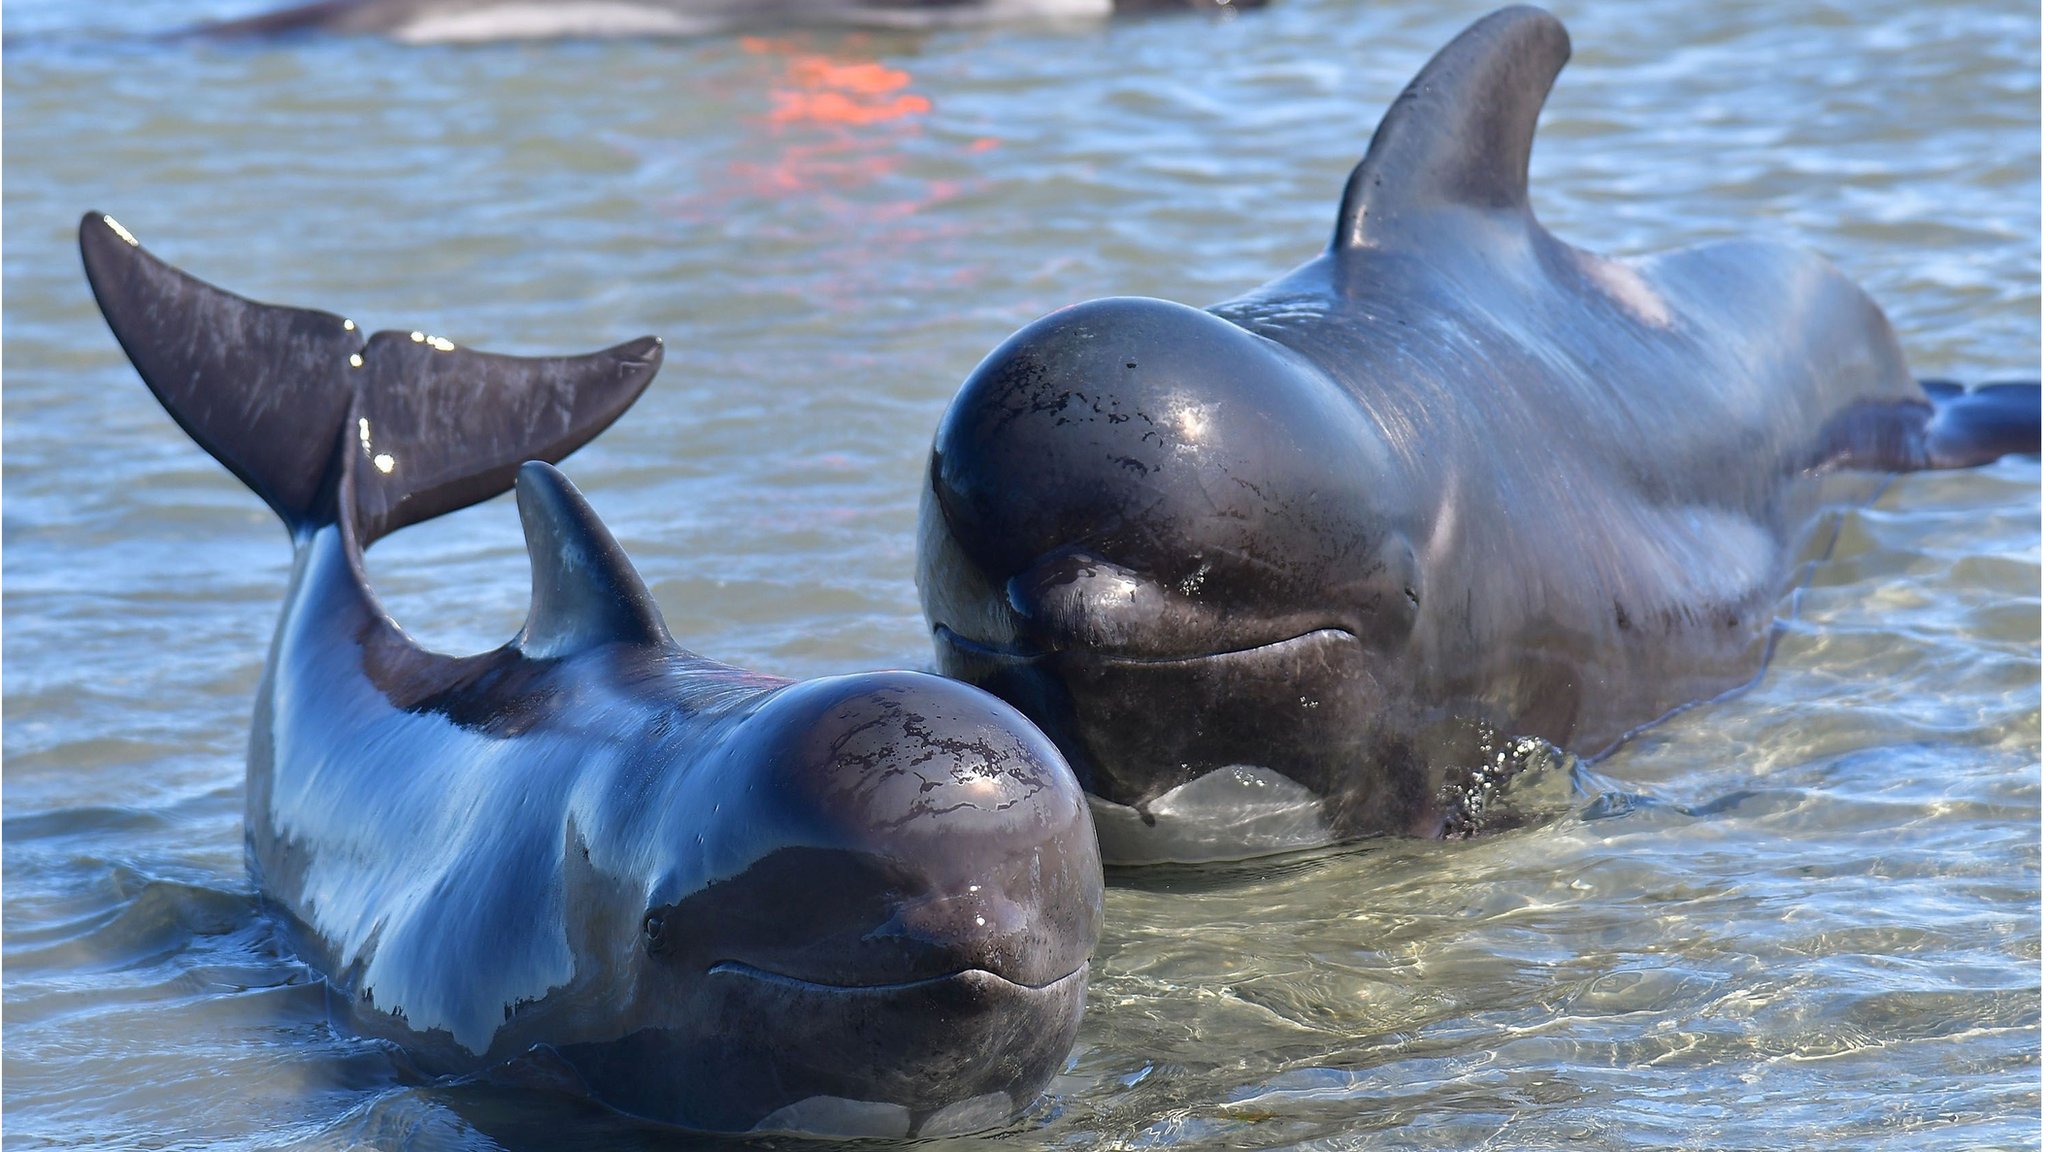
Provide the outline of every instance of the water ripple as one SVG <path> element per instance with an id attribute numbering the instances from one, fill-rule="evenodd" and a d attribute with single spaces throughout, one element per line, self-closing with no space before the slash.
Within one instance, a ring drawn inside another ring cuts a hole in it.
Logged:
<path id="1" fill-rule="evenodd" d="M 676 635 L 701 652 L 792 676 L 931 662 L 911 580 L 915 496 L 933 425 L 958 381 L 1015 326 L 1085 296 L 1144 292 L 1199 304 L 1230 296 L 1312 255 L 1326 240 L 1343 178 L 1411 70 L 1477 9 L 1293 0 L 1230 21 L 1170 20 L 897 37 L 820 34 L 647 43 L 401 48 L 359 39 L 256 46 L 150 41 L 146 36 L 261 2 L 143 0 L 115 7 L 18 0 L 6 19 L 4 462 L 6 1108 L 10 1144 L 264 1148 L 674 1147 L 677 1141 L 590 1111 L 530 1068 L 502 1081 L 425 1082 L 392 1050 L 331 1029 L 323 993 L 262 914 L 242 864 L 240 756 L 288 556 L 275 522 L 154 408 L 100 324 L 80 278 L 70 229 L 87 206 L 115 212 L 160 253 L 238 291 L 514 353 L 592 347 L 655 331 L 669 341 L 664 375 L 635 412 L 567 466 L 645 573 Z M 1974 472 L 1910 477 L 1843 519 L 1836 553 L 1784 607 L 1776 664 L 1751 691 L 1680 714 L 1591 769 L 1522 827 L 1456 844 L 1381 843 L 1250 865 L 1117 874 L 1080 1045 L 1047 1102 L 976 1147 L 1953 1148 L 2033 1145 L 2040 1108 L 2040 465 L 2009 460 Z M 1531 181 L 1540 217 L 1571 242 L 1620 253 L 1755 234 L 1812 244 L 1871 289 L 1921 373 L 1971 380 L 2036 374 L 2040 353 L 2040 16 L 2010 3 L 1646 3 L 1567 7 L 1577 52 L 1545 114 Z M 502 643 L 526 610 L 526 566 L 515 514 L 501 501 L 398 535 L 371 558 L 380 595 L 409 630 L 450 649 Z"/>

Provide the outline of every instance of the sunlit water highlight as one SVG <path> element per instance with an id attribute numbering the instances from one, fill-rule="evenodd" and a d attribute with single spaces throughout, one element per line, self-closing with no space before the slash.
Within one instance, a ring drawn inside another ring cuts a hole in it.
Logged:
<path id="1" fill-rule="evenodd" d="M 93 311 L 71 242 L 81 210 L 113 211 L 159 253 L 237 291 L 502 351 L 582 350 L 652 331 L 668 338 L 668 366 L 644 403 L 568 466 L 649 579 L 677 637 L 705 654 L 791 676 L 931 661 L 910 580 L 916 486 L 932 427 L 958 380 L 1011 329 L 1060 304 L 1116 292 L 1213 302 L 1312 255 L 1379 112 L 1417 65 L 1482 5 L 1286 0 L 1250 16 L 886 37 L 837 35 L 440 48 L 319 40 L 259 48 L 134 39 L 235 4 L 13 2 L 5 9 L 5 1132 L 10 1145 L 431 1148 L 662 1143 L 521 1085 L 424 1083 L 390 1050 L 329 1029 L 322 990 L 257 912 L 241 856 L 241 747 L 288 554 L 270 514 L 185 439 L 147 397 Z M 1239 867 L 1114 875 L 1086 1023 L 1070 1071 L 990 1148 L 2000 1148 L 2038 1146 L 2040 1099 L 2040 467 L 2010 460 L 1972 473 L 1909 477 L 1845 520 L 1836 553 L 1794 605 L 1772 670 L 1751 692 L 1683 714 L 1580 776 L 1548 820 L 1469 843 L 1395 842 Z M 2023 4 L 1648 2 L 1561 5 L 1578 47 L 1538 137 L 1533 184 L 1538 214 L 1570 242 L 1625 253 L 1744 233 L 1799 240 L 1827 252 L 1881 300 L 1921 372 L 1977 380 L 2039 371 L 2039 16 Z M 502 501 L 400 535 L 372 556 L 378 588 L 399 620 L 432 644 L 469 651 L 502 642 L 525 611 L 527 578 L 515 515 Z"/>

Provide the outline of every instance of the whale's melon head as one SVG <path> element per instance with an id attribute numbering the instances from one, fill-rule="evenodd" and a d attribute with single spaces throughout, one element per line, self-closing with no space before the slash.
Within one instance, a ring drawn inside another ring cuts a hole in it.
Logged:
<path id="1" fill-rule="evenodd" d="M 944 672 L 994 690 L 1047 729 L 1097 798 L 1141 809 L 1215 771 L 1232 770 L 1308 799 L 1324 796 L 1369 749 L 1387 693 L 1381 661 L 1412 629 L 1419 600 L 1410 508 L 1381 431 L 1346 391 L 1299 354 L 1207 312 L 1153 299 L 1112 298 L 1058 310 L 1018 332 L 975 369 L 945 415 L 935 438 L 921 514 L 918 583 Z M 1407 802 L 1366 797 L 1379 810 Z M 1105 840 L 1106 859 L 1124 855 Z"/>

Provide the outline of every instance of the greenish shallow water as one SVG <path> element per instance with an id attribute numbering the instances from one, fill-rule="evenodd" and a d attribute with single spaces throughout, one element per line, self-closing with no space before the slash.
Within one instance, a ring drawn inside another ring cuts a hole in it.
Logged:
<path id="1" fill-rule="evenodd" d="M 70 237 L 83 209 L 113 211 L 159 253 L 235 290 L 510 352 L 582 349 L 652 331 L 669 340 L 668 367 L 640 407 L 568 466 L 648 577 L 677 637 L 705 654 L 795 677 L 931 661 L 910 580 L 916 484 L 933 425 L 959 379 L 1010 330 L 1061 303 L 1118 292 L 1210 303 L 1311 256 L 1379 112 L 1425 56 L 1484 6 L 1289 0 L 1247 17 L 988 30 L 914 38 L 835 35 L 409 49 L 353 40 L 254 48 L 127 39 L 198 15 L 195 6 L 140 0 L 116 10 L 21 0 L 6 8 L 4 224 L 4 1125 L 9 1146 L 300 1148 L 662 1145 L 666 1140 L 512 1086 L 421 1082 L 391 1050 L 328 1029 L 322 990 L 257 913 L 241 855 L 241 746 L 288 555 L 270 515 L 172 427 L 136 381 L 90 305 Z M 1975 472 L 1908 477 L 1844 520 L 1837 550 L 1787 616 L 1773 668 L 1751 691 L 1683 714 L 1555 789 L 1544 820 L 1467 843 L 1391 843 L 1233 868 L 1116 874 L 1077 1053 L 1037 1111 L 977 1148 L 1998 1148 L 2038 1146 L 2040 1106 L 2040 466 L 2012 459 Z M 2024 4 L 1647 2 L 1560 5 L 1578 47 L 1538 137 L 1533 184 L 1539 215 L 1575 244 L 1628 253 L 1741 233 L 1794 239 L 1824 250 L 1877 296 L 1924 375 L 2035 376 L 2040 355 L 2040 22 Z M 518 626 L 528 591 L 516 517 L 502 501 L 397 536 L 372 557 L 379 593 L 417 636 L 455 650 L 494 646 Z"/>

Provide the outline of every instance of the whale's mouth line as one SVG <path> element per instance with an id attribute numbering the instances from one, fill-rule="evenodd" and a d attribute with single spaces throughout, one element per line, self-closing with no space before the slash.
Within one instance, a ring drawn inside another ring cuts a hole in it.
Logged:
<path id="1" fill-rule="evenodd" d="M 730 975 L 812 992 L 860 994 L 882 994 L 931 988 L 968 977 L 984 978 L 1019 991 L 1042 991 L 1071 979 L 1088 968 L 1085 962 L 1067 973 L 1041 983 L 1015 981 L 984 968 L 970 966 L 938 975 L 909 981 L 867 984 L 838 984 L 811 980 L 765 969 L 741 961 L 727 960 L 715 963 L 707 969 L 707 975 Z"/>
<path id="2" fill-rule="evenodd" d="M 934 634 L 943 642 L 983 659 L 1009 663 L 1031 663 L 1072 651 L 1109 665 L 1154 666 L 1184 666 L 1256 656 L 1322 641 L 1358 641 L 1357 635 L 1348 629 L 1337 625 L 1324 626 L 1276 640 L 1233 648 L 1212 650 L 1181 655 L 1145 655 L 1095 649 L 1081 650 L 1033 647 L 1024 645 L 991 645 L 969 639 L 942 624 L 934 626 Z"/>

